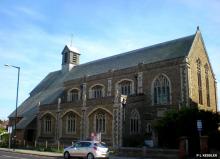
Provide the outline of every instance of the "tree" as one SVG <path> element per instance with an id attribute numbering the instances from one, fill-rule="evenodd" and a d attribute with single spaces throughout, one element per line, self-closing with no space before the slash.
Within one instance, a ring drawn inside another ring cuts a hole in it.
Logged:
<path id="1" fill-rule="evenodd" d="M 218 124 L 220 121 L 220 117 L 218 113 L 208 112 L 210 111 L 199 110 L 196 108 L 184 108 L 180 110 L 174 110 L 169 112 L 161 119 L 156 123 L 155 127 L 158 133 L 159 145 L 163 147 L 172 148 L 178 148 L 179 140 L 178 140 L 181 136 L 185 136 L 188 137 L 189 141 L 189 149 L 193 151 L 194 152 L 198 152 L 199 146 L 199 134 L 197 130 L 197 119 L 202 120 L 203 126 L 202 135 L 206 135 L 209 136 L 209 146 L 213 147 L 214 148 L 220 148 L 220 144 L 219 146 L 220 141 L 216 141 L 217 136 L 219 140 L 220 135 L 218 131 Z"/>

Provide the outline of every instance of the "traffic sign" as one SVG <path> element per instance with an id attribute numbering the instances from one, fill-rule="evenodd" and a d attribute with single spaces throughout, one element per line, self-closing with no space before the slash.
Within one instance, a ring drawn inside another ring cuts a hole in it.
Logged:
<path id="1" fill-rule="evenodd" d="M 197 120 L 197 128 L 200 132 L 202 129 L 202 120 Z"/>

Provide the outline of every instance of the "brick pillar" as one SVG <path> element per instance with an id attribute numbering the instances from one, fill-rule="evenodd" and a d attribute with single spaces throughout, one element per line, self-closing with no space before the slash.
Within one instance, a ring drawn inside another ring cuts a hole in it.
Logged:
<path id="1" fill-rule="evenodd" d="M 81 135 L 81 139 L 84 140 L 86 139 L 88 134 L 87 133 L 87 110 L 86 112 L 87 108 L 86 106 L 87 98 L 86 94 L 87 90 L 87 85 L 88 84 L 84 83 L 82 85 L 82 97 L 83 105 L 81 109 L 82 113 L 82 116 L 80 129 Z"/>
<path id="2" fill-rule="evenodd" d="M 140 94 L 138 93 L 143 93 L 143 72 L 138 72 L 137 81 L 137 93 Z"/>
<path id="3" fill-rule="evenodd" d="M 61 109 L 60 108 L 61 102 L 61 98 L 58 98 L 57 110 L 56 114 L 57 112 L 56 116 L 57 114 L 56 123 L 56 139 L 58 151 L 60 148 L 60 139 L 61 135 L 60 137 L 61 133 L 60 135 L 60 130 L 62 130 L 60 122 L 61 120 L 60 115 Z"/>
<path id="4" fill-rule="evenodd" d="M 111 90 L 112 92 L 112 78 L 108 78 L 108 85 L 107 92 L 107 96 L 111 96 L 112 95 Z"/>
<path id="5" fill-rule="evenodd" d="M 81 126 L 81 139 L 84 140 L 88 137 L 88 132 L 87 117 L 87 108 L 86 107 L 82 107 L 81 109 L 82 113 Z"/>
<path id="6" fill-rule="evenodd" d="M 209 152 L 208 145 L 208 136 L 200 136 L 200 153 L 208 153 Z"/>
<path id="7" fill-rule="evenodd" d="M 41 123 L 40 112 L 39 111 L 41 103 L 39 101 L 37 108 L 37 129 L 36 130 L 37 132 L 35 141 L 38 141 L 38 139 L 41 135 L 42 129 Z"/>
<path id="8" fill-rule="evenodd" d="M 187 137 L 183 136 L 184 137 L 180 137 L 179 142 L 179 159 L 186 159 L 188 155 L 188 141 Z"/>

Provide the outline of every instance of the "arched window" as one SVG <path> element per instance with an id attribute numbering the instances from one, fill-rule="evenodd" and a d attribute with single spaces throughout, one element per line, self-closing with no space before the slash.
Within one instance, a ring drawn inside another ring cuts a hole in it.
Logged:
<path id="1" fill-rule="evenodd" d="M 75 101 L 79 100 L 79 90 L 77 89 L 71 89 L 73 90 L 69 91 L 68 97 L 68 101 Z"/>
<path id="2" fill-rule="evenodd" d="M 168 79 L 168 78 L 163 75 L 160 75 L 154 80 L 153 85 L 153 104 L 156 105 L 170 104 L 170 94 L 171 90 L 170 85 L 171 85 Z"/>
<path id="3" fill-rule="evenodd" d="M 197 61 L 197 72 L 198 84 L 198 88 L 199 100 L 199 104 L 203 104 L 203 100 L 202 89 L 202 85 L 201 70 L 201 61 L 199 58 Z"/>
<path id="4" fill-rule="evenodd" d="M 99 132 L 104 133 L 105 133 L 106 129 L 106 118 L 105 113 L 99 113 L 95 115 L 95 129 L 97 133 L 101 133 Z"/>
<path id="5" fill-rule="evenodd" d="M 136 109 L 131 112 L 130 121 L 130 133 L 132 134 L 136 134 L 140 132 L 140 116 L 137 110 Z"/>
<path id="6" fill-rule="evenodd" d="M 131 95 L 132 93 L 132 82 L 127 80 L 125 80 L 119 83 L 119 90 L 122 95 Z"/>
<path id="7" fill-rule="evenodd" d="M 146 126 L 145 130 L 147 134 L 148 133 L 152 133 L 152 128 L 151 123 L 147 123 Z"/>
<path id="8" fill-rule="evenodd" d="M 206 64 L 205 66 L 205 70 L 206 84 L 206 94 L 207 102 L 207 106 L 210 107 L 210 98 L 209 85 L 209 71 L 208 64 Z"/>
<path id="9" fill-rule="evenodd" d="M 104 96 L 104 87 L 101 85 L 97 85 L 93 87 L 92 87 L 91 91 L 90 89 L 91 93 L 90 97 L 93 98 L 100 98 Z"/>
<path id="10" fill-rule="evenodd" d="M 66 126 L 67 133 L 72 133 L 76 132 L 76 118 L 74 114 L 71 113 L 67 115 Z"/>
<path id="11" fill-rule="evenodd" d="M 47 133 L 51 133 L 52 131 L 52 120 L 50 116 L 46 116 L 44 122 L 44 132 Z"/>

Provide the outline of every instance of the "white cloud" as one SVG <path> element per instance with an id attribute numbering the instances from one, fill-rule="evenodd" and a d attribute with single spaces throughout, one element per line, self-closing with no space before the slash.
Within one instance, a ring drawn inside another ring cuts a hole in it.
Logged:
<path id="1" fill-rule="evenodd" d="M 0 48 L 0 52 L 3 54 L 0 54 L 0 57 L 3 62 L 3 60 L 6 61 L 12 61 L 13 63 L 20 62 L 18 63 L 22 63 L 31 64 L 32 60 L 27 56 L 26 56 L 23 54 L 19 52 L 14 52 L 14 50 L 10 50 L 10 48 L 6 49 L 7 48 Z M 16 62 L 15 61 L 16 58 Z"/>
<path id="2" fill-rule="evenodd" d="M 0 9 L 0 13 L 4 14 L 4 15 L 17 20 L 17 19 L 21 19 L 21 17 L 24 18 L 24 17 L 27 18 L 34 20 L 37 20 L 42 21 L 46 20 L 46 19 L 45 15 L 41 14 L 40 12 L 33 9 L 33 7 L 31 8 L 26 6 L 22 6 L 16 5 L 15 6 L 11 6 L 7 8 L 2 8 Z"/>
<path id="3" fill-rule="evenodd" d="M 42 21 L 46 21 L 47 16 L 32 7 L 18 5 L 5 8 L 1 8 L 0 13 L 11 18 L 14 18 L 13 27 L 6 27 L 4 30 L 0 28 L 0 64 L 10 63 L 8 64 L 22 65 L 21 75 L 20 94 L 19 101 L 21 102 L 27 97 L 29 92 L 50 72 L 61 68 L 61 52 L 65 44 L 70 42 L 70 35 L 64 35 L 64 32 L 71 32 L 73 31 L 63 29 L 59 34 L 60 29 L 55 33 L 51 33 L 43 28 L 44 26 L 38 27 L 41 25 L 30 20 Z M 144 16 L 131 13 L 129 14 L 133 16 L 128 19 L 124 20 L 127 16 L 112 17 L 112 12 L 109 12 L 108 19 L 101 9 L 97 19 L 92 19 L 88 27 L 93 29 L 99 33 L 92 36 L 88 30 L 88 35 L 83 36 L 84 30 L 76 30 L 82 33 L 74 37 L 74 41 L 73 45 L 79 49 L 81 54 L 81 63 L 86 62 L 120 53 L 147 46 L 164 41 L 173 39 L 173 35 L 177 36 L 181 31 L 177 32 L 182 29 L 177 29 L 173 31 L 174 27 L 164 24 L 164 26 L 156 24 L 156 21 L 152 21 L 155 12 L 150 13 L 150 10 L 146 12 L 142 10 Z M 190 0 L 181 0 L 180 3 L 195 11 L 192 19 L 188 20 L 191 26 L 196 17 L 201 11 L 205 12 L 206 16 L 202 16 L 205 20 L 209 19 L 215 23 L 219 24 L 219 1 L 203 1 L 199 2 Z M 0 101 L 7 99 L 5 103 L 0 103 L 0 108 L 7 105 L 10 100 L 14 102 L 16 79 L 16 72 L 7 70 L 3 69 L 0 69 L 0 81 L 0 88 L 4 90 L 0 92 Z M 210 45 L 208 50 L 212 65 L 218 81 L 220 83 L 220 64 L 218 61 L 220 55 L 218 54 L 220 51 L 217 46 Z M 116 8 L 113 15 L 126 13 L 124 11 L 118 12 Z M 160 15 L 161 24 L 166 22 L 162 14 Z M 107 26 L 99 25 L 98 23 L 100 19 Z M 218 85 L 218 94 L 220 94 L 220 88 Z"/>
<path id="4" fill-rule="evenodd" d="M 31 8 L 24 6 L 16 6 L 15 9 L 16 10 L 19 12 L 24 14 L 33 19 L 40 20 L 45 20 L 45 16 L 40 13 L 36 11 L 32 8 Z"/>

